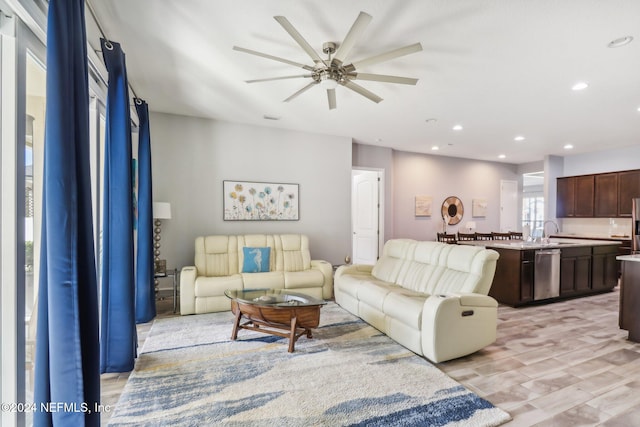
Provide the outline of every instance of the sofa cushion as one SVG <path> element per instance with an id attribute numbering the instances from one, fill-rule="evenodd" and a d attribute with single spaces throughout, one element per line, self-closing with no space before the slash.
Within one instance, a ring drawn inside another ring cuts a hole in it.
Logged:
<path id="1" fill-rule="evenodd" d="M 423 307 L 428 295 L 400 288 L 389 294 L 385 300 L 383 310 L 386 315 L 399 321 L 415 330 L 421 330 L 422 324 L 422 315 Z"/>
<path id="2" fill-rule="evenodd" d="M 358 290 L 358 300 L 365 303 L 381 312 L 383 311 L 383 305 L 386 297 L 390 294 L 392 285 L 384 283 L 375 283 L 371 282 L 366 286 L 361 286 Z"/>
<path id="3" fill-rule="evenodd" d="M 284 273 L 284 280 L 285 288 L 289 289 L 300 288 L 304 288 L 317 286 L 321 286 L 324 281 L 324 275 L 318 270 L 306 270 L 304 271 L 298 271 L 294 272 L 286 271 Z"/>
<path id="4" fill-rule="evenodd" d="M 308 239 L 305 235 L 293 234 L 281 235 L 280 240 L 282 255 L 282 271 L 294 272 L 308 270 L 311 268 L 310 262 L 311 262 L 308 243 Z"/>
<path id="5" fill-rule="evenodd" d="M 484 271 L 489 265 L 495 266 L 498 255 L 495 251 L 488 251 L 481 247 L 458 245 L 450 245 L 451 248 L 445 260 L 443 260 L 446 267 L 446 272 L 433 288 L 429 290 L 431 294 L 443 294 L 454 292 L 488 294 L 493 276 L 493 272 L 490 274 Z M 488 276 L 489 280 L 485 280 Z"/>
<path id="6" fill-rule="evenodd" d="M 372 275 L 377 279 L 396 284 L 416 292 L 432 295 L 454 292 L 476 292 L 486 295 L 489 290 L 493 274 L 488 274 L 483 270 L 488 266 L 487 259 L 497 259 L 497 253 L 487 251 L 482 247 L 458 245 L 444 245 L 438 242 L 418 242 L 406 239 L 389 240 L 384 248 L 383 254 L 372 270 Z M 489 281 L 484 279 L 489 276 Z"/>
<path id="7" fill-rule="evenodd" d="M 243 264 L 242 273 L 257 273 L 268 272 L 270 267 L 270 252 L 271 248 L 267 247 L 243 247 Z"/>
<path id="8" fill-rule="evenodd" d="M 207 297 L 220 296 L 224 295 L 224 291 L 227 289 L 243 289 L 243 282 L 240 274 L 220 277 L 215 277 L 197 276 L 195 283 L 195 297 Z"/>
<path id="9" fill-rule="evenodd" d="M 195 265 L 198 271 L 198 275 L 214 277 L 227 276 L 239 273 L 238 264 L 237 246 L 238 244 L 236 236 L 219 235 L 215 236 L 197 237 L 195 241 Z"/>
<path id="10" fill-rule="evenodd" d="M 283 272 L 273 271 L 272 272 L 254 273 L 243 273 L 241 274 L 244 285 L 244 289 L 271 288 L 274 289 L 280 289 L 284 287 Z"/>
<path id="11" fill-rule="evenodd" d="M 397 239 L 395 240 L 389 240 L 385 245 L 383 249 L 383 253 L 374 266 L 372 270 L 372 276 L 380 280 L 392 283 L 397 283 L 398 276 L 402 270 L 407 258 L 409 258 L 408 254 L 415 245 L 415 241 L 407 239 Z"/>

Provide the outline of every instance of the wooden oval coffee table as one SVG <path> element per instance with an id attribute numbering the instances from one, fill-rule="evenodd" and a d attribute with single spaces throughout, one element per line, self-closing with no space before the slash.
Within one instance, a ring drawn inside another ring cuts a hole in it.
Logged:
<path id="1" fill-rule="evenodd" d="M 306 334 L 307 338 L 312 338 L 311 328 L 317 328 L 320 318 L 320 309 L 326 302 L 304 294 L 293 292 L 283 289 L 247 289 L 243 290 L 226 290 L 225 295 L 231 299 L 231 309 L 235 317 L 231 340 L 237 340 L 238 329 L 246 329 L 283 337 L 289 338 L 288 352 L 293 352 L 295 343 L 299 337 Z M 242 316 L 246 318 L 247 322 L 241 323 Z"/>

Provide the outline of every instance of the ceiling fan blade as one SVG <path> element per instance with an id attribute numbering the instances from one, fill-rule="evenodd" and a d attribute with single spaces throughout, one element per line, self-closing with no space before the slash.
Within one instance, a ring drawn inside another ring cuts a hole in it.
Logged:
<path id="1" fill-rule="evenodd" d="M 301 89 L 296 92 L 284 100 L 283 102 L 288 102 L 295 98 L 315 85 L 319 83 L 316 81 L 312 81 L 312 82 L 305 86 Z"/>
<path id="2" fill-rule="evenodd" d="M 327 89 L 327 93 L 329 106 L 329 110 L 336 109 L 336 94 L 335 89 Z"/>
<path id="3" fill-rule="evenodd" d="M 332 61 L 336 61 L 338 65 L 342 64 L 355 44 L 359 39 L 366 28 L 372 19 L 372 16 L 364 12 L 360 12 L 354 23 L 337 50 L 336 51 Z"/>
<path id="4" fill-rule="evenodd" d="M 270 81 L 289 79 L 298 78 L 309 78 L 313 76 L 313 74 L 305 74 L 303 75 L 297 75 L 287 76 L 277 77 L 267 78 L 248 80 L 244 81 L 247 83 L 265 82 Z"/>
<path id="5" fill-rule="evenodd" d="M 347 75 L 353 79 L 360 80 L 364 80 L 391 83 L 403 84 L 412 85 L 416 85 L 419 79 L 413 78 L 402 77 L 396 76 L 375 74 L 363 73 L 351 73 Z"/>
<path id="6" fill-rule="evenodd" d="M 359 69 L 366 66 L 386 61 L 403 56 L 420 51 L 422 51 L 422 47 L 420 43 L 416 43 L 411 45 L 410 45 L 370 57 L 360 61 L 353 62 L 351 65 L 354 69 Z"/>
<path id="7" fill-rule="evenodd" d="M 383 99 L 361 86 L 348 80 L 346 82 L 342 83 L 344 86 L 354 91 L 376 103 L 380 103 Z"/>
<path id="8" fill-rule="evenodd" d="M 319 62 L 324 64 L 324 61 L 319 55 L 293 26 L 284 16 L 275 16 L 274 18 L 291 36 L 300 46 L 315 62 Z"/>
<path id="9" fill-rule="evenodd" d="M 305 69 L 313 72 L 313 67 L 307 65 L 292 61 L 282 58 L 267 54 L 252 50 L 236 46 L 233 46 L 233 50 L 234 50 L 254 55 L 269 59 L 291 65 Z"/>

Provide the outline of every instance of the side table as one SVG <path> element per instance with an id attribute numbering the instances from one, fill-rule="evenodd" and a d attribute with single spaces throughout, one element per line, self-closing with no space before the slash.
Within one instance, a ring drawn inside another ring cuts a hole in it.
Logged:
<path id="1" fill-rule="evenodd" d="M 171 277 L 173 278 L 172 288 L 173 306 L 173 313 L 176 313 L 177 309 L 178 287 L 178 269 L 170 269 L 163 273 L 159 273 L 154 275 L 155 279 Z M 156 293 L 159 293 L 160 289 L 159 286 L 157 290 L 156 288 Z"/>

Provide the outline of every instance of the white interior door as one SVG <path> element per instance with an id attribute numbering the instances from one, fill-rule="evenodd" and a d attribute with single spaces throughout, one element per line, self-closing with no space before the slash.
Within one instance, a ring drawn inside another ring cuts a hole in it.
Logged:
<path id="1" fill-rule="evenodd" d="M 355 264 L 374 264 L 378 258 L 379 236 L 379 173 L 374 171 L 354 170 L 352 174 L 352 227 L 353 231 L 352 250 L 353 257 L 352 262 Z"/>
<path id="2" fill-rule="evenodd" d="M 518 194 L 517 181 L 501 180 L 500 205 L 500 232 L 516 231 L 519 230 L 518 211 Z"/>

